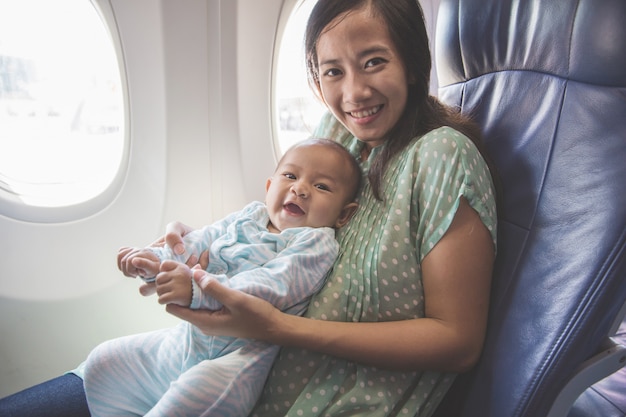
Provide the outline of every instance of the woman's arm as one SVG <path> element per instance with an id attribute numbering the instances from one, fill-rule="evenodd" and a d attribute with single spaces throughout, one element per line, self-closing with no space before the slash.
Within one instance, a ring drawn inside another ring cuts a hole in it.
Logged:
<path id="1" fill-rule="evenodd" d="M 168 306 L 169 312 L 196 325 L 206 333 L 258 339 L 284 346 L 304 347 L 316 351 L 383 368 L 396 369 L 422 369 L 462 372 L 472 367 L 480 355 L 486 327 L 490 285 L 494 255 L 494 249 L 490 234 L 475 211 L 461 198 L 461 204 L 450 227 L 444 236 L 425 258 L 422 264 L 426 310 L 426 318 L 389 322 L 367 323 L 351 323 L 316 320 L 284 314 L 258 298 L 222 287 L 215 281 L 201 282 L 203 290 L 222 302 L 226 308 L 215 312 L 200 310 L 193 311 L 175 306 Z"/>

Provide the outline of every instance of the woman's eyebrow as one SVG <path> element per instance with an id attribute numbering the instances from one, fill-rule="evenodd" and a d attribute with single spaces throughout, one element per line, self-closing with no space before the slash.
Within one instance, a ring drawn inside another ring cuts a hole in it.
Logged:
<path id="1" fill-rule="evenodd" d="M 372 55 L 381 54 L 385 54 L 385 55 L 390 53 L 390 49 L 384 46 L 380 46 L 376 45 L 378 46 L 373 46 L 363 50 L 357 53 L 357 58 L 362 59 L 368 56 Z M 328 65 L 338 65 L 340 62 L 340 60 L 335 58 L 336 59 L 329 59 L 322 61 L 320 61 L 319 66 Z"/>
<path id="2" fill-rule="evenodd" d="M 389 54 L 391 50 L 387 47 L 383 46 L 373 46 L 371 47 L 366 49 L 358 53 L 357 55 L 359 58 L 363 58 L 370 55 L 383 54 Z"/>
<path id="3" fill-rule="evenodd" d="M 339 64 L 339 60 L 337 59 L 328 59 L 330 60 L 325 60 L 320 62 L 318 66 L 329 65 L 335 66 Z"/>

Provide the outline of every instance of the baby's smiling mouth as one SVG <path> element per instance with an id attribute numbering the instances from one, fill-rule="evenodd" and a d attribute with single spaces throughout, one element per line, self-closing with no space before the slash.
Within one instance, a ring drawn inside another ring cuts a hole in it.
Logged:
<path id="1" fill-rule="evenodd" d="M 304 212 L 297 204 L 293 203 L 288 203 L 283 206 L 285 210 L 289 213 L 293 215 L 301 215 L 305 214 Z"/>

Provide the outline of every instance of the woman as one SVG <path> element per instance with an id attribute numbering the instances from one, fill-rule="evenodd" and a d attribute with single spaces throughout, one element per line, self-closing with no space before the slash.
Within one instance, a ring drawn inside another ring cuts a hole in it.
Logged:
<path id="1" fill-rule="evenodd" d="M 267 381 L 263 395 L 251 415 L 258 416 L 431 415 L 457 374 L 471 368 L 479 357 L 485 333 L 492 268 L 495 255 L 496 218 L 493 186 L 487 166 L 472 139 L 478 138 L 472 125 L 428 96 L 431 62 L 423 17 L 416 0 L 319 0 L 306 27 L 306 52 L 311 83 L 331 113 L 322 122 L 315 135 L 330 137 L 345 145 L 360 161 L 368 179 L 360 192 L 358 213 L 336 236 L 342 250 L 324 287 L 313 299 L 305 317 L 285 315 L 263 300 L 224 287 L 213 281 L 200 280 L 203 290 L 226 306 L 217 312 L 191 310 L 169 304 L 167 311 L 198 326 L 208 334 L 254 338 L 283 346 Z M 189 228 L 175 223 L 165 238 L 173 249 Z M 64 396 L 80 396 L 82 387 L 75 383 L 57 388 Z M 146 295 L 153 289 L 144 286 L 141 291 Z M 50 396 L 44 397 L 50 411 Z M 77 406 L 71 415 L 79 415 Z"/>
<path id="2" fill-rule="evenodd" d="M 493 187 L 487 166 L 473 142 L 466 135 L 477 137 L 469 123 L 428 96 L 430 57 L 422 13 L 415 0 L 320 0 L 311 14 L 306 33 L 307 66 L 312 85 L 330 111 L 315 135 L 331 137 L 345 145 L 360 160 L 369 180 L 360 193 L 358 213 L 337 237 L 343 250 L 325 287 L 312 301 L 305 318 L 284 315 L 261 300 L 225 288 L 212 281 L 203 288 L 227 307 L 219 312 L 193 311 L 170 306 L 168 311 L 201 327 L 207 333 L 260 339 L 283 346 L 255 411 L 254 416 L 302 415 L 306 416 L 345 415 L 392 416 L 404 414 L 430 416 L 457 374 L 471 368 L 480 355 L 485 332 L 491 274 L 495 253 L 496 219 Z M 166 237 L 173 247 L 187 229 L 178 223 Z"/>

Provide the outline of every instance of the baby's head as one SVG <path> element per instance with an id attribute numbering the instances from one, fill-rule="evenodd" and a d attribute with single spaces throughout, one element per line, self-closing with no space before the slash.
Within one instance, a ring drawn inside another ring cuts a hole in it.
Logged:
<path id="1" fill-rule="evenodd" d="M 361 183 L 362 174 L 358 162 L 343 146 L 331 140 L 314 138 L 300 142 L 290 148 L 281 158 L 273 175 L 266 183 L 266 202 L 270 218 L 270 227 L 279 231 L 294 227 L 327 227 L 340 228 L 348 222 L 358 207 L 356 200 Z"/>

